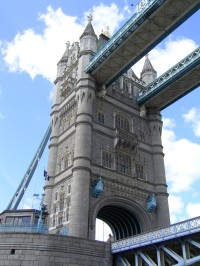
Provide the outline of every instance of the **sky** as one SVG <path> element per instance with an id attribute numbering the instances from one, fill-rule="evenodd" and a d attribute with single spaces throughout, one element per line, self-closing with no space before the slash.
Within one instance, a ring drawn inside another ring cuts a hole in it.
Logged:
<path id="1" fill-rule="evenodd" d="M 50 122 L 50 116 L 54 83 L 56 75 L 56 66 L 64 52 L 66 42 L 78 41 L 87 23 L 87 16 L 91 13 L 93 17 L 93 26 L 97 36 L 108 27 L 111 35 L 124 24 L 133 12 L 134 6 L 139 1 L 131 0 L 117 0 L 113 1 L 107 0 L 68 1 L 60 0 L 30 0 L 6 1 L 0 0 L 1 7 L 0 26 L 0 178 L 1 182 L 0 189 L 0 212 L 5 210 L 25 173 L 33 157 Z M 200 215 L 200 100 L 200 88 L 197 89 L 162 111 L 163 123 L 162 139 L 164 148 L 166 172 L 169 196 L 170 215 L 172 223 L 195 217 Z M 198 11 L 182 25 L 149 53 L 149 57 L 159 76 L 191 52 L 200 45 L 200 35 L 197 28 L 200 21 L 200 11 Z M 31 207 L 38 208 L 39 200 L 32 197 L 34 193 L 42 194 L 44 185 L 43 170 L 47 167 L 48 148 L 46 148 L 42 158 L 23 199 L 19 207 L 24 208 Z M 136 74 L 140 75 L 144 60 L 142 60 L 132 67 Z"/>

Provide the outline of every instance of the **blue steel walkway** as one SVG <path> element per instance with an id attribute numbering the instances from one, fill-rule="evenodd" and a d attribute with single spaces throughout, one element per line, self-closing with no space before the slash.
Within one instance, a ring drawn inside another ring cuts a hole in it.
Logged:
<path id="1" fill-rule="evenodd" d="M 200 216 L 192 219 L 188 220 L 172 225 L 168 227 L 156 230 L 129 238 L 118 241 L 111 244 L 111 250 L 115 257 L 115 265 L 144 265 L 142 262 L 145 262 L 145 265 L 155 266 L 160 265 L 160 266 L 171 265 L 200 265 Z M 170 262 L 173 264 L 166 264 Z"/>
<path id="2" fill-rule="evenodd" d="M 108 86 L 118 77 L 122 74 L 160 42 L 200 8 L 200 0 L 187 1 L 185 0 L 143 0 L 136 6 L 136 10 L 134 14 L 125 24 L 102 48 L 98 50 L 91 60 L 85 71 L 93 75 L 100 86 L 104 84 Z"/>
<path id="3" fill-rule="evenodd" d="M 185 95 L 190 92 L 196 88 L 200 85 L 200 47 L 199 47 L 193 51 L 193 52 L 183 59 L 178 63 L 167 71 L 146 87 L 139 93 L 139 97 L 137 99 L 137 103 L 140 105 L 144 105 L 148 108 L 157 108 L 160 110 L 162 110 Z"/>

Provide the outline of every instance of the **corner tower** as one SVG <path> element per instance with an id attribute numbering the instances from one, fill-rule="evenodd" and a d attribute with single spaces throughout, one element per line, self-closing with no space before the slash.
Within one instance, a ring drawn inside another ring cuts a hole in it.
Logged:
<path id="1" fill-rule="evenodd" d="M 130 69 L 107 88 L 104 86 L 100 88 L 91 75 L 84 72 L 85 67 L 89 63 L 91 56 L 96 53 L 98 40 L 91 23 L 92 19 L 90 15 L 88 24 L 80 38 L 80 43 L 67 44 L 65 53 L 58 64 L 58 72 L 55 84 L 55 96 L 51 114 L 52 120 L 52 131 L 49 154 L 48 173 L 51 177 L 45 186 L 46 201 L 50 215 L 49 224 L 51 233 L 58 233 L 62 228 L 66 227 L 69 235 L 91 239 L 95 239 L 95 222 L 97 217 L 109 225 L 115 239 L 120 239 L 169 224 L 168 197 L 166 186 L 161 138 L 161 130 L 162 126 L 161 117 L 157 110 L 147 110 L 147 112 L 141 112 L 136 100 L 140 90 L 144 89 L 144 80 L 137 78 L 134 72 Z"/>

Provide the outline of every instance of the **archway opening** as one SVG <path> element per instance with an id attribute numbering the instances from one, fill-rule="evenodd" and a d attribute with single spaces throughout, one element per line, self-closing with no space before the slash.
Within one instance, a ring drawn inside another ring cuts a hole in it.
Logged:
<path id="1" fill-rule="evenodd" d="M 129 210 L 120 206 L 111 205 L 107 205 L 100 209 L 97 215 L 97 218 L 104 222 L 106 224 L 107 224 L 111 231 L 111 233 L 115 241 L 116 240 L 123 239 L 123 238 L 130 237 L 137 234 L 141 233 L 141 226 L 139 222 L 136 218 L 134 214 Z"/>
<path id="2" fill-rule="evenodd" d="M 110 233 L 112 236 L 112 231 L 110 227 L 109 228 L 108 224 L 101 220 L 97 218 L 96 221 L 95 230 L 96 228 L 95 233 L 95 240 L 106 241 L 108 240 Z"/>

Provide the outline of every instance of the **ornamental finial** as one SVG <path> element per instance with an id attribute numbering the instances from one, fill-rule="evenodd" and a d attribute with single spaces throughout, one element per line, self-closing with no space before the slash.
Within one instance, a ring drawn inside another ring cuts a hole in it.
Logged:
<path id="1" fill-rule="evenodd" d="M 66 48 L 69 49 L 70 43 L 68 40 L 65 44 L 66 44 Z"/>
<path id="2" fill-rule="evenodd" d="M 88 18 L 88 22 L 91 22 L 93 20 L 93 16 L 94 15 L 90 14 L 86 17 Z"/>

